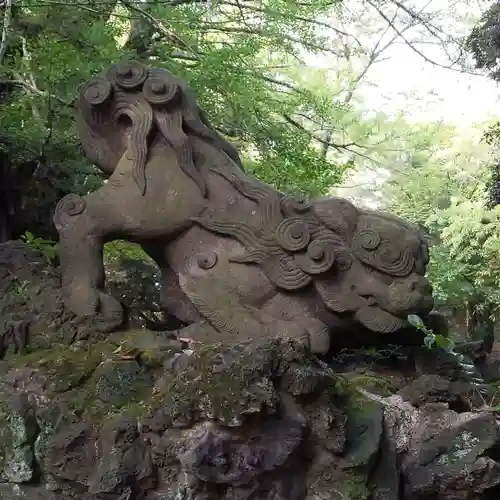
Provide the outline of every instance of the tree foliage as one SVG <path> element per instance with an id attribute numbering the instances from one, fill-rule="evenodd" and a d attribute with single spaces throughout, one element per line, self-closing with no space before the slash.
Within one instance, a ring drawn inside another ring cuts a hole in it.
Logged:
<path id="1" fill-rule="evenodd" d="M 500 3 L 495 2 L 486 10 L 481 18 L 471 31 L 467 39 L 466 46 L 473 56 L 475 60 L 477 69 L 486 69 L 494 80 L 500 80 Z"/>
<path id="2" fill-rule="evenodd" d="M 80 84 L 116 61 L 133 58 L 167 68 L 188 81 L 215 127 L 239 147 L 251 171 L 280 189 L 301 191 L 313 196 L 327 191 L 357 162 L 383 158 L 382 151 L 395 130 L 382 131 L 386 116 L 366 117 L 359 105 L 359 87 L 370 84 L 369 72 L 394 44 L 401 43 L 434 64 L 446 64 L 445 59 L 435 60 L 424 52 L 430 39 L 450 59 L 460 52 L 460 42 L 451 32 L 442 6 L 427 2 L 418 7 L 408 0 L 356 0 L 348 3 L 337 0 L 310 0 L 302 3 L 285 0 L 7 0 L 2 3 L 0 49 L 0 151 L 2 155 L 0 211 L 0 239 L 18 236 L 27 230 L 54 237 L 49 215 L 56 200 L 69 191 L 87 193 L 103 180 L 82 155 L 75 132 L 73 104 Z"/>
<path id="3" fill-rule="evenodd" d="M 198 100 L 217 129 L 240 149 L 248 170 L 283 191 L 298 191 L 311 196 L 327 193 L 353 169 L 372 169 L 391 164 L 394 172 L 429 167 L 429 151 L 445 148 L 440 128 L 416 129 L 401 117 L 365 109 L 361 92 L 377 84 L 370 77 L 372 69 L 401 45 L 430 64 L 449 68 L 464 63 L 463 40 L 457 26 L 469 1 L 355 0 L 309 0 L 305 2 L 278 0 L 4 0 L 0 14 L 0 241 L 30 233 L 37 242 L 56 237 L 50 216 L 57 200 L 69 192 L 88 193 L 100 185 L 104 176 L 85 160 L 75 131 L 74 104 L 81 83 L 109 67 L 111 63 L 130 58 L 163 67 L 184 78 L 197 94 Z M 117 244 L 107 246 L 106 257 L 109 263 L 138 258 L 137 250 Z M 438 189 L 436 185 L 424 196 L 416 187 L 409 196 L 432 216 Z"/>
<path id="4" fill-rule="evenodd" d="M 439 143 L 430 151 L 427 146 L 415 155 L 420 158 L 410 172 L 393 173 L 385 191 L 388 209 L 424 227 L 428 232 L 432 247 L 429 275 L 439 304 L 459 308 L 467 306 L 499 314 L 500 294 L 500 207 L 488 208 L 488 185 L 491 177 L 490 166 L 495 153 L 481 138 L 483 130 L 473 130 L 469 138 L 455 135 L 452 128 L 443 127 Z M 428 133 L 423 130 L 424 139 Z"/>
<path id="5" fill-rule="evenodd" d="M 291 64 L 302 65 L 306 54 L 327 50 L 329 42 L 328 34 L 318 34 L 318 19 L 327 14 L 335 2 L 319 0 L 306 4 L 274 0 L 265 2 L 129 1 L 94 0 L 89 2 L 73 1 L 26 0 L 21 3 L 4 2 L 3 31 L 0 49 L 0 86 L 2 102 L 0 146 L 5 158 L 2 184 L 9 193 L 10 232 L 18 233 L 29 228 L 20 214 L 46 213 L 62 195 L 69 191 L 86 193 L 101 181 L 81 154 L 74 128 L 74 102 L 80 85 L 88 78 L 109 67 L 110 63 L 129 58 L 139 59 L 168 69 L 186 79 L 198 95 L 200 103 L 219 130 L 240 147 L 244 155 L 251 159 L 250 167 L 260 176 L 285 188 L 298 188 L 319 193 L 341 177 L 335 164 L 321 156 L 311 133 L 287 120 L 299 107 L 305 113 L 331 120 L 335 105 L 289 77 L 287 71 Z M 30 222 L 40 230 L 47 225 Z M 22 192 L 15 191 L 22 184 Z"/>

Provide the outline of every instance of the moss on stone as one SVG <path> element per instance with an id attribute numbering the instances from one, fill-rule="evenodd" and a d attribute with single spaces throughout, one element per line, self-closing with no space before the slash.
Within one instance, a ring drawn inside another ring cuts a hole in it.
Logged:
<path id="1" fill-rule="evenodd" d="M 34 472 L 33 464 L 34 460 L 32 445 L 36 439 L 37 427 L 35 416 L 29 412 L 24 417 L 18 412 L 11 408 L 6 397 L 0 398 L 0 480 L 17 483 L 24 482 L 29 482 L 33 478 Z"/>
<path id="2" fill-rule="evenodd" d="M 147 348 L 142 351 L 140 355 L 140 360 L 143 365 L 151 369 L 157 369 L 162 367 L 165 359 L 172 356 L 173 352 L 166 352 L 162 350 L 151 348 Z"/>
<path id="3" fill-rule="evenodd" d="M 382 397 L 388 397 L 397 392 L 397 388 L 392 385 L 391 381 L 384 378 L 372 375 L 360 374 L 351 374 L 346 380 L 343 398 L 348 402 L 347 406 L 353 411 L 368 413 L 372 412 L 379 404 L 363 395 L 359 390 L 362 389 Z"/>
<path id="4" fill-rule="evenodd" d="M 92 375 L 97 368 L 112 352 L 113 346 L 105 343 L 98 343 L 94 344 L 77 344 L 69 346 L 61 344 L 53 344 L 50 349 L 38 350 L 27 354 L 14 356 L 9 363 L 14 367 L 26 366 L 41 370 L 47 377 L 50 382 L 50 390 L 57 393 L 61 393 L 82 386 Z"/>
<path id="5" fill-rule="evenodd" d="M 148 402 L 152 393 L 153 379 L 146 369 L 133 360 L 125 360 L 114 354 L 116 344 L 102 342 L 100 343 L 82 343 L 69 346 L 62 344 L 54 344 L 49 348 L 26 354 L 17 354 L 10 359 L 9 366 L 15 368 L 28 367 L 38 369 L 45 374 L 49 383 L 49 392 L 64 403 L 74 414 L 87 416 L 98 425 L 102 420 L 123 410 L 135 415 L 144 415 L 149 409 Z"/>
<path id="6" fill-rule="evenodd" d="M 74 393 L 74 397 L 69 400 L 70 407 L 78 414 L 86 414 L 92 421 L 98 422 L 126 407 L 132 409 L 151 398 L 153 380 L 149 374 L 133 360 L 123 360 L 110 358 L 102 362 L 86 383 L 84 387 Z"/>
<path id="7" fill-rule="evenodd" d="M 366 474 L 357 472 L 353 470 L 342 475 L 340 480 L 339 491 L 341 494 L 343 499 L 348 500 L 365 500 L 369 498 L 371 494 L 370 491 L 366 485 L 367 481 L 367 477 Z"/>
<path id="8" fill-rule="evenodd" d="M 163 379 L 158 391 L 154 396 L 154 400 L 165 409 L 172 420 L 185 416 L 195 409 L 202 412 L 206 417 L 218 420 L 228 424 L 240 420 L 243 412 L 250 406 L 264 404 L 268 395 L 264 387 L 260 394 L 261 398 L 252 391 L 252 384 L 258 377 L 260 367 L 254 356 L 243 353 L 231 363 L 223 363 L 221 357 L 221 350 L 218 345 L 204 345 L 195 353 L 190 358 L 186 369 L 177 374 L 168 375 Z"/>
<path id="9" fill-rule="evenodd" d="M 353 388 L 362 388 L 368 391 L 373 391 L 378 395 L 384 397 L 388 397 L 396 393 L 397 389 L 392 382 L 392 381 L 381 376 L 366 374 L 353 374 L 353 376 L 349 377 L 349 385 Z"/>

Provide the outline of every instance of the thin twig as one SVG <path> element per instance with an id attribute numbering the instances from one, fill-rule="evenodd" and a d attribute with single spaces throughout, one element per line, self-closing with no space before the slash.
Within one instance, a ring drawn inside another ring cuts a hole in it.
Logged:
<path id="1" fill-rule="evenodd" d="M 286 121 L 290 124 L 302 131 L 308 134 L 312 139 L 316 140 L 321 143 L 333 148 L 337 150 L 345 150 L 350 147 L 354 146 L 358 146 L 358 144 L 354 142 L 347 143 L 343 144 L 339 144 L 327 141 L 317 136 L 295 120 L 288 115 L 284 114 L 283 116 Z"/>
<path id="2" fill-rule="evenodd" d="M 74 104 L 63 99 L 55 95 L 48 92 L 44 91 L 24 80 L 19 75 L 15 75 L 19 78 L 15 79 L 0 79 L 0 85 L 6 84 L 7 85 L 13 85 L 24 88 L 26 90 L 34 94 L 46 97 L 50 97 L 55 100 L 64 105 L 70 107 L 74 107 Z"/>
<path id="3" fill-rule="evenodd" d="M 159 32 L 165 36 L 173 39 L 177 41 L 180 45 L 182 47 L 189 49 L 191 53 L 197 57 L 198 60 L 200 57 L 196 50 L 189 44 L 183 40 L 172 30 L 168 28 L 160 21 L 153 16 L 148 12 L 133 4 L 127 0 L 120 0 L 121 3 L 130 10 L 137 13 L 144 18 Z M 170 5 L 174 5 L 172 2 Z"/>

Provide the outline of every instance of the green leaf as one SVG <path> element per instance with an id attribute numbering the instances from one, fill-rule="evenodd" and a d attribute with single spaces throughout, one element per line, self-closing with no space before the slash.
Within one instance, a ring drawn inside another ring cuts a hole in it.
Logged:
<path id="1" fill-rule="evenodd" d="M 426 328 L 421 318 L 418 315 L 410 314 L 407 319 L 409 323 L 415 327 L 416 328 L 421 330 Z"/>
<path id="2" fill-rule="evenodd" d="M 429 349 L 431 349 L 436 342 L 434 334 L 428 334 L 424 339 L 424 345 Z"/>

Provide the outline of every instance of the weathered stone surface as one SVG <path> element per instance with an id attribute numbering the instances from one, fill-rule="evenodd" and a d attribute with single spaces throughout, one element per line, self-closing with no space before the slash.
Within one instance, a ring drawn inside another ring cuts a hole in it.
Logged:
<path id="1" fill-rule="evenodd" d="M 107 350 L 98 344 L 55 347 L 12 358 L 2 381 L 0 464 L 0 498 L 19 500 L 158 500 L 186 498 L 209 500 L 305 500 L 330 499 L 371 500 L 428 499 L 488 499 L 484 494 L 500 483 L 499 465 L 489 452 L 499 443 L 496 419 L 491 412 L 455 412 L 445 403 L 416 400 L 416 407 L 390 391 L 395 390 L 381 375 L 337 374 L 315 358 L 299 343 L 277 339 L 253 343 L 203 345 L 192 351 L 165 350 L 162 335 L 155 350 L 152 336 L 134 346 L 131 337 L 125 336 L 117 349 Z M 437 379 L 428 392 L 437 400 L 452 401 L 457 394 Z M 146 349 L 158 361 L 146 366 L 139 361 Z M 421 378 L 407 389 L 410 395 L 424 385 Z M 75 368 L 70 378 L 63 378 L 73 358 Z"/>
<path id="2" fill-rule="evenodd" d="M 464 381 L 453 381 L 442 378 L 438 375 L 423 375 L 399 391 L 397 392 L 404 400 L 409 402 L 414 406 L 419 407 L 427 403 L 442 402 L 454 404 L 464 403 L 464 398 L 471 389 L 471 385 Z"/>
<path id="3" fill-rule="evenodd" d="M 360 468 L 371 472 L 380 448 L 383 432 L 383 408 L 381 404 L 370 400 L 365 397 L 350 397 L 346 410 L 347 420 L 347 446 L 345 455 L 345 459 L 351 467 Z"/>
<path id="4" fill-rule="evenodd" d="M 8 426 L 0 451 L 10 459 L 2 464 L 2 476 L 8 483 L 40 480 L 40 498 L 66 499 L 81 495 L 91 498 L 134 498 L 138 491 L 149 492 L 151 499 L 185 494 L 194 498 L 267 498 L 272 490 L 275 499 L 304 498 L 307 486 L 305 479 L 314 428 L 319 432 L 315 440 L 333 439 L 323 442 L 326 453 L 342 453 L 346 438 L 346 416 L 334 403 L 345 392 L 345 383 L 298 345 L 288 341 L 271 341 L 257 345 L 250 343 L 232 346 L 203 346 L 195 354 L 164 352 L 165 362 L 147 368 L 134 360 L 121 359 L 124 350 L 104 351 L 97 345 L 67 347 L 66 352 L 60 345 L 15 359 L 4 383 L 6 388 L 5 422 L 16 421 L 20 430 L 14 434 Z M 82 365 L 84 377 L 74 371 L 65 385 L 61 383 L 72 355 L 79 359 L 84 349 L 89 363 Z M 29 437 L 24 408 L 29 408 L 34 430 Z M 20 407 L 23 413 L 14 405 L 20 393 L 31 403 Z M 93 349 L 102 353 L 98 363 L 93 357 Z M 16 368 L 17 363 L 31 364 L 34 368 Z M 290 474 L 294 475 L 294 481 L 284 480 Z M 130 338 L 122 344 L 130 349 Z M 100 403 L 103 411 L 95 411 Z"/>
<path id="5" fill-rule="evenodd" d="M 483 454 L 498 442 L 499 431 L 495 416 L 490 412 L 471 412 L 457 413 L 449 409 L 447 403 L 428 403 L 419 408 L 414 407 L 396 395 L 385 400 L 385 420 L 386 430 L 391 441 L 395 443 L 404 479 L 404 498 L 413 499 L 427 498 L 430 494 L 441 499 L 460 498 L 471 499 L 500 483 L 500 477 L 497 473 L 499 464 Z"/>
<path id="6" fill-rule="evenodd" d="M 237 150 L 211 126 L 186 83 L 163 68 L 150 68 L 136 61 L 118 64 L 83 85 L 76 107 L 78 128 L 83 148 L 92 162 L 110 177 L 109 182 L 84 197 L 72 193 L 58 202 L 53 219 L 59 234 L 59 252 L 65 306 L 80 317 L 93 317 L 100 329 L 121 327 L 125 313 L 119 299 L 105 292 L 102 248 L 105 241 L 119 239 L 137 242 L 157 264 L 162 276 L 164 307 L 179 314 L 188 324 L 182 334 L 203 342 L 232 341 L 271 337 L 294 338 L 305 343 L 315 354 L 327 354 L 332 346 L 332 331 L 341 341 L 356 325 L 365 327 L 365 337 L 379 339 L 408 327 L 408 314 L 429 315 L 433 306 L 432 288 L 424 275 L 429 259 L 427 239 L 419 227 L 393 215 L 359 208 L 344 198 L 322 198 L 309 201 L 281 193 L 245 172 Z M 124 114 L 132 121 L 130 125 L 119 118 Z M 423 336 L 417 328 L 412 333 Z"/>

